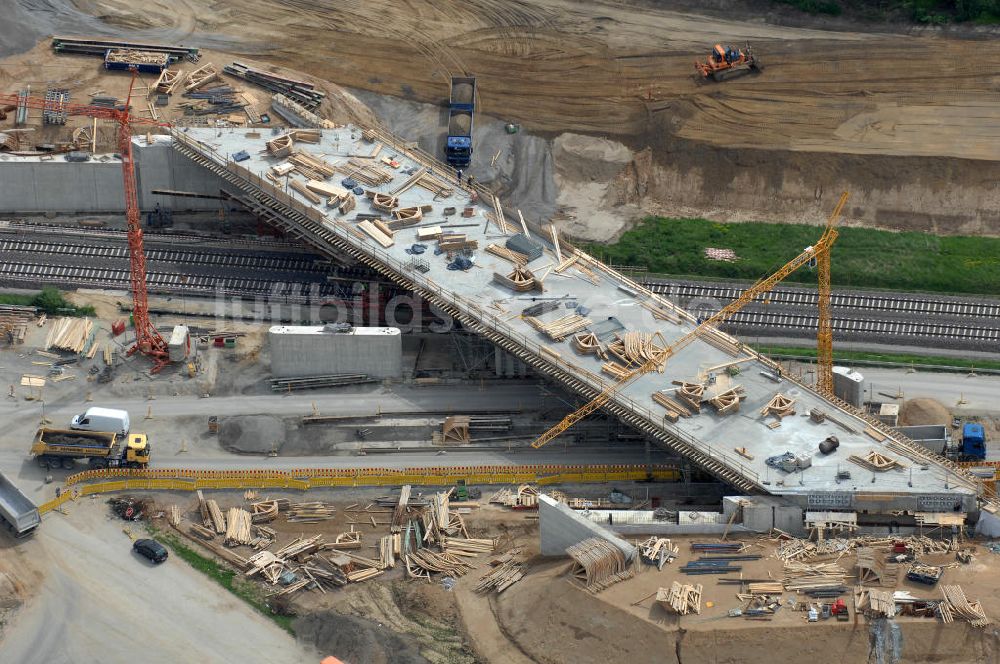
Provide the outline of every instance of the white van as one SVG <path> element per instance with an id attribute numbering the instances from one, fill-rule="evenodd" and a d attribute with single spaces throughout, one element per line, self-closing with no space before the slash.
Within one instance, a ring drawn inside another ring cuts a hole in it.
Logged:
<path id="1" fill-rule="evenodd" d="M 73 418 L 70 425 L 70 429 L 103 432 L 113 432 L 123 437 L 127 436 L 130 429 L 130 421 L 128 412 L 123 410 L 111 409 L 96 407 L 91 407 L 81 414 Z"/>

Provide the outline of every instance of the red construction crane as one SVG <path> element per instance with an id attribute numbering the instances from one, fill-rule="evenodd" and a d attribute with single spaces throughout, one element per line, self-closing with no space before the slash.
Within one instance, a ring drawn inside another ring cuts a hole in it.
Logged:
<path id="1" fill-rule="evenodd" d="M 138 73 L 133 67 L 129 90 L 123 110 L 87 105 L 64 103 L 57 100 L 14 94 L 0 94 L 0 107 L 7 105 L 26 107 L 52 113 L 81 116 L 114 121 L 118 124 L 117 140 L 122 166 L 130 263 L 130 285 L 132 296 L 134 325 L 136 333 L 136 343 L 127 353 L 131 355 L 138 351 L 153 361 L 152 373 L 158 373 L 169 361 L 167 343 L 149 320 L 143 236 L 133 157 L 131 125 L 171 126 L 167 123 L 145 118 L 132 117 L 129 112 L 133 87 Z"/>

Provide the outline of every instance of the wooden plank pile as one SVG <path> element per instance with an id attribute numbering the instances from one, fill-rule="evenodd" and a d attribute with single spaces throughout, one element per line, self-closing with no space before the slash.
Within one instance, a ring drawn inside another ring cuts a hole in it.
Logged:
<path id="1" fill-rule="evenodd" d="M 660 538 L 653 536 L 646 540 L 637 544 L 641 558 L 645 562 L 652 565 L 656 565 L 658 570 L 662 570 L 664 564 L 672 563 L 679 555 L 679 546 L 673 545 L 670 539 Z"/>
<path id="2" fill-rule="evenodd" d="M 639 332 L 626 332 L 621 335 L 616 335 L 616 339 L 608 345 L 608 351 L 615 356 L 627 367 L 636 367 L 644 365 L 648 361 L 655 359 L 659 360 L 656 369 L 661 374 L 664 370 L 664 364 L 666 360 L 665 351 L 667 345 L 665 340 L 660 332 L 651 333 Z"/>
<path id="3" fill-rule="evenodd" d="M 251 516 L 250 512 L 238 507 L 233 507 L 228 510 L 226 518 L 225 545 L 230 546 L 249 545 L 253 538 Z"/>
<path id="4" fill-rule="evenodd" d="M 465 233 L 459 233 L 443 232 L 438 237 L 438 248 L 449 253 L 467 250 L 474 250 L 478 248 L 478 241 L 473 239 L 469 239 Z"/>
<path id="5" fill-rule="evenodd" d="M 892 590 L 867 589 L 860 586 L 855 586 L 854 595 L 855 611 L 864 615 L 869 618 L 890 618 L 896 616 L 896 606 Z"/>
<path id="6" fill-rule="evenodd" d="M 514 549 L 490 561 L 491 570 L 478 579 L 475 591 L 484 594 L 491 593 L 499 594 L 524 577 L 524 567 L 519 558 L 522 549 Z"/>
<path id="7" fill-rule="evenodd" d="M 511 249 L 497 244 L 487 244 L 485 251 L 517 265 L 526 265 L 529 261 L 527 256 Z"/>
<path id="8" fill-rule="evenodd" d="M 635 572 L 634 566 L 627 561 L 623 553 L 615 546 L 602 538 L 590 538 L 568 548 L 566 552 L 574 560 L 570 571 L 571 575 L 579 581 L 591 592 L 596 593 L 633 576 Z"/>
<path id="9" fill-rule="evenodd" d="M 529 316 L 524 317 L 524 320 L 533 327 L 555 341 L 562 341 L 564 338 L 582 330 L 593 323 L 590 319 L 577 314 L 572 314 L 547 322 L 537 318 Z"/>
<path id="10" fill-rule="evenodd" d="M 363 220 L 358 225 L 358 229 L 365 233 L 365 234 L 384 248 L 389 248 L 394 244 L 393 233 L 386 228 L 379 228 L 373 220 Z"/>
<path id="11" fill-rule="evenodd" d="M 508 507 L 517 508 L 535 508 L 538 504 L 538 489 L 532 485 L 526 484 L 521 484 L 513 491 L 509 488 L 505 488 L 501 489 L 492 495 L 488 502 L 494 504 L 500 504 Z"/>
<path id="12" fill-rule="evenodd" d="M 53 320 L 45 340 L 44 349 L 54 348 L 80 354 L 86 349 L 92 341 L 96 330 L 92 320 L 88 318 L 62 317 Z"/>
<path id="13" fill-rule="evenodd" d="M 441 538 L 441 545 L 446 552 L 465 557 L 474 557 L 481 553 L 492 553 L 495 549 L 498 542 L 494 539 L 490 539 L 458 538 L 445 536 Z"/>
<path id="14" fill-rule="evenodd" d="M 686 406 L 678 400 L 673 398 L 663 391 L 656 391 L 651 396 L 653 401 L 667 410 L 665 417 L 672 422 L 678 421 L 679 417 L 692 417 L 692 411 Z"/>
<path id="15" fill-rule="evenodd" d="M 960 585 L 941 585 L 940 589 L 945 600 L 941 605 L 948 605 L 946 610 L 952 616 L 957 616 L 965 620 L 975 627 L 984 628 L 992 622 L 986 615 L 979 601 L 970 602 Z"/>
<path id="16" fill-rule="evenodd" d="M 316 523 L 335 518 L 337 511 L 333 505 L 321 502 L 303 502 L 299 503 L 292 503 L 288 506 L 286 518 L 289 523 Z"/>
<path id="17" fill-rule="evenodd" d="M 763 417 L 771 415 L 775 416 L 780 420 L 788 416 L 795 414 L 794 405 L 796 400 L 781 393 L 777 393 L 760 412 Z"/>
<path id="18" fill-rule="evenodd" d="M 422 548 L 407 554 L 404 558 L 408 578 L 429 578 L 431 574 L 439 573 L 454 577 L 462 576 L 472 569 L 473 565 L 465 561 L 463 557 L 448 552 L 438 553 L 426 548 Z"/>
<path id="19" fill-rule="evenodd" d="M 661 587 L 657 590 L 656 601 L 666 608 L 670 608 L 679 615 L 687 615 L 692 612 L 700 615 L 702 592 L 703 588 L 702 584 L 684 584 L 674 581 L 669 590 Z"/>
<path id="20" fill-rule="evenodd" d="M 883 472 L 898 468 L 901 469 L 906 468 L 906 465 L 893 458 L 872 449 L 863 457 L 856 455 L 851 455 L 847 458 L 853 462 L 872 471 L 879 472 Z"/>
<path id="21" fill-rule="evenodd" d="M 746 593 L 753 596 L 766 595 L 779 595 L 783 593 L 784 589 L 781 582 L 762 582 L 752 582 L 746 584 Z"/>
<path id="22" fill-rule="evenodd" d="M 795 561 L 785 562 L 783 585 L 786 590 L 802 592 L 831 589 L 843 588 L 847 571 L 835 563 L 819 563 L 811 564 Z"/>
<path id="23" fill-rule="evenodd" d="M 334 166 L 328 163 L 321 158 L 304 150 L 298 150 L 288 156 L 288 161 L 296 167 L 296 170 L 311 180 L 318 181 L 323 181 L 328 179 L 333 176 L 336 171 Z M 290 135 L 288 140 L 293 140 Z"/>
<path id="24" fill-rule="evenodd" d="M 213 499 L 205 499 L 201 490 L 197 490 L 197 496 L 199 503 L 199 508 L 205 528 L 210 528 L 214 529 L 215 533 L 220 535 L 226 533 L 226 523 L 225 516 L 220 509 L 217 502 Z"/>
<path id="25" fill-rule="evenodd" d="M 403 485 L 400 489 L 400 493 L 398 501 L 394 509 L 391 524 L 391 530 L 394 532 L 399 532 L 404 521 L 409 520 L 409 509 L 408 505 L 411 493 L 411 485 Z"/>
<path id="26" fill-rule="evenodd" d="M 362 184 L 372 187 L 376 187 L 390 182 L 394 176 L 381 167 L 359 161 L 356 159 L 350 159 L 345 163 L 339 163 L 335 166 L 337 171 L 348 176 Z M 389 196 L 386 194 L 379 194 L 382 196 Z"/>

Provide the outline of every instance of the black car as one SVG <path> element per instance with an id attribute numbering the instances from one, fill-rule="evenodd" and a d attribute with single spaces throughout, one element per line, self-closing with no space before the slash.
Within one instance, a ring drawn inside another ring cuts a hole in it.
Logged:
<path id="1" fill-rule="evenodd" d="M 133 549 L 134 551 L 155 563 L 162 563 L 168 558 L 168 550 L 161 544 L 155 540 L 151 539 L 139 539 L 134 542 Z"/>

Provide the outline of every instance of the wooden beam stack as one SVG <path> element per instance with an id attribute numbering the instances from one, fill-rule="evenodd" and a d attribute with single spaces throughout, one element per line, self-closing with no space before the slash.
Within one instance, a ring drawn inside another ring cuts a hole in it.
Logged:
<path id="1" fill-rule="evenodd" d="M 234 507 L 228 510 L 226 521 L 225 543 L 229 546 L 246 545 L 250 544 L 253 537 L 251 526 L 251 517 L 250 513 L 243 509 L 238 507 Z"/>
<path id="2" fill-rule="evenodd" d="M 687 615 L 692 612 L 700 615 L 702 592 L 703 588 L 702 584 L 684 584 L 674 581 L 670 589 L 659 588 L 656 594 L 656 601 L 666 608 L 670 608 L 679 615 Z"/>

